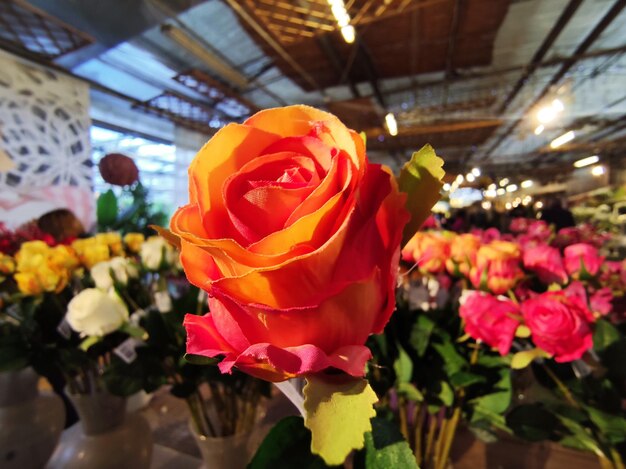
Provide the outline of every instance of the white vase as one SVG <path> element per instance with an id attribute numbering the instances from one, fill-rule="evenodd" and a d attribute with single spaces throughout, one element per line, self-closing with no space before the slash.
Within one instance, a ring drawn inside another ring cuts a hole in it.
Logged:
<path id="1" fill-rule="evenodd" d="M 250 445 L 252 432 L 248 432 L 226 437 L 210 437 L 198 434 L 193 424 L 190 420 L 189 428 L 200 451 L 202 458 L 204 469 L 245 469 L 253 455 Z"/>
<path id="2" fill-rule="evenodd" d="M 123 468 L 148 469 L 151 463 L 153 443 L 150 427 L 138 413 L 126 414 L 126 399 L 103 392 L 90 394 L 68 394 L 81 420 L 64 432 L 57 448 L 49 463 L 49 469 L 118 469 Z"/>
<path id="3" fill-rule="evenodd" d="M 31 368 L 16 371 L 0 373 L 0 466 L 4 469 L 41 469 L 49 459 L 54 450 L 63 429 L 65 417 L 65 411 L 61 398 L 51 393 L 39 393 L 37 386 L 39 378 Z"/>

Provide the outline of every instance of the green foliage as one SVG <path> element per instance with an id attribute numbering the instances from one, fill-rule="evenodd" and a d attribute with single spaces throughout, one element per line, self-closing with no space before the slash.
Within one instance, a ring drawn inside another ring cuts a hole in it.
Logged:
<path id="1" fill-rule="evenodd" d="M 372 420 L 372 431 L 365 434 L 365 448 L 356 454 L 354 464 L 354 469 L 364 469 L 413 468 L 418 469 L 413 452 L 397 428 L 397 426 L 388 420 L 380 417 L 377 417 Z"/>
<path id="2" fill-rule="evenodd" d="M 311 433 L 304 425 L 304 420 L 300 417 L 285 417 L 273 427 L 262 443 L 249 465 L 247 469 L 290 469 L 294 468 L 305 469 L 324 469 L 328 467 L 320 457 L 311 453 Z"/>
<path id="3" fill-rule="evenodd" d="M 155 233 L 149 228 L 150 225 L 165 226 L 169 219 L 164 211 L 160 210 L 151 202 L 149 191 L 139 182 L 138 182 L 131 186 L 123 188 L 119 197 L 110 189 L 99 197 L 97 204 L 97 219 L 99 231 L 118 231 L 122 233 L 133 232 L 139 232 L 149 236 Z M 126 200 L 130 201 L 124 204 Z"/>
<path id="4" fill-rule="evenodd" d="M 98 227 L 102 227 L 113 226 L 116 221 L 118 213 L 118 201 L 116 196 L 112 189 L 110 189 L 103 193 L 98 197 L 96 211 Z"/>
<path id="5" fill-rule="evenodd" d="M 515 408 L 507 415 L 506 420 L 507 424 L 517 436 L 530 441 L 539 441 L 549 439 L 554 433 L 559 425 L 559 421 L 555 415 L 546 409 L 540 404 L 524 404 Z"/>

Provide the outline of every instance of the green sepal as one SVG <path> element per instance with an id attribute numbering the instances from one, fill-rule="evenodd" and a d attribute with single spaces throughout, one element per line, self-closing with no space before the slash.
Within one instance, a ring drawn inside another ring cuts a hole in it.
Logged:
<path id="1" fill-rule="evenodd" d="M 440 191 L 443 185 L 442 180 L 445 174 L 443 167 L 443 160 L 437 156 L 431 145 L 426 145 L 416 152 L 412 156 L 402 169 L 398 181 L 399 189 L 407 194 L 406 207 L 411 217 L 403 232 L 403 245 L 415 234 L 430 214 L 432 208 L 440 198 Z"/>
<path id="2" fill-rule="evenodd" d="M 344 375 L 336 376 L 308 376 L 304 391 L 305 425 L 312 433 L 311 452 L 320 456 L 327 465 L 338 465 L 343 463 L 352 450 L 364 448 L 364 434 L 372 430 L 370 419 L 376 415 L 373 405 L 379 400 L 367 380 Z"/>

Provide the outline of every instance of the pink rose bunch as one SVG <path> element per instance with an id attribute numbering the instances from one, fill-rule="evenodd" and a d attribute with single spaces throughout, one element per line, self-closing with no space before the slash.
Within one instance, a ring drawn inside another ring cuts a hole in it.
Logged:
<path id="1" fill-rule="evenodd" d="M 551 291 L 531 296 L 518 305 L 506 297 L 498 297 L 482 292 L 475 291 L 469 294 L 461 306 L 459 314 L 464 321 L 465 332 L 473 338 L 497 349 L 502 356 L 509 353 L 518 327 L 523 324 L 531 331 L 530 339 L 534 345 L 549 354 L 558 362 L 567 362 L 581 358 L 584 353 L 592 347 L 592 325 L 595 319 L 588 305 L 584 287 L 577 282 L 563 290 Z"/>

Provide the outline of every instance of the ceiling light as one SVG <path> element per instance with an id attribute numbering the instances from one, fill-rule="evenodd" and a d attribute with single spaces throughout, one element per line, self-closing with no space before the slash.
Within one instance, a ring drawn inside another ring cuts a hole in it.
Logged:
<path id="1" fill-rule="evenodd" d="M 522 204 L 525 206 L 529 205 L 532 201 L 532 197 L 527 195 L 522 200 Z"/>
<path id="2" fill-rule="evenodd" d="M 355 38 L 355 29 L 352 25 L 349 25 L 341 27 L 341 33 L 346 43 L 350 44 L 354 42 Z"/>
<path id="3" fill-rule="evenodd" d="M 481 174 L 481 172 L 479 168 L 473 168 L 471 171 L 471 172 L 475 177 L 479 177 Z"/>
<path id="4" fill-rule="evenodd" d="M 506 187 L 506 192 L 513 192 L 517 190 L 518 188 L 519 187 L 515 184 L 511 184 Z"/>
<path id="5" fill-rule="evenodd" d="M 455 181 L 457 184 L 460 184 L 464 182 L 464 176 L 462 174 L 458 174 Z"/>
<path id="6" fill-rule="evenodd" d="M 600 165 L 596 166 L 595 166 L 591 169 L 591 173 L 592 175 L 597 177 L 602 175 L 605 173 L 605 169 L 604 166 Z"/>
<path id="7" fill-rule="evenodd" d="M 508 201 L 505 205 L 505 207 L 507 210 L 511 210 L 512 206 L 513 205 L 509 202 Z"/>
<path id="8" fill-rule="evenodd" d="M 561 100 L 557 99 L 554 99 L 552 102 L 552 108 L 558 113 L 563 111 L 564 110 L 564 106 Z"/>
<path id="9" fill-rule="evenodd" d="M 534 133 L 536 135 L 540 135 L 545 129 L 545 127 L 542 123 L 535 128 Z"/>
<path id="10" fill-rule="evenodd" d="M 537 201 L 534 205 L 536 209 L 540 209 L 543 208 L 543 204 L 544 205 L 542 201 Z"/>
<path id="11" fill-rule="evenodd" d="M 521 184 L 520 184 L 522 188 L 528 188 L 532 186 L 533 185 L 533 181 L 531 180 L 526 180 L 522 181 Z"/>
<path id="12" fill-rule="evenodd" d="M 551 107 L 545 107 L 540 109 L 537 113 L 537 119 L 541 124 L 545 124 L 550 122 L 554 120 L 556 116 L 557 112 Z"/>
<path id="13" fill-rule="evenodd" d="M 556 138 L 550 143 L 550 147 L 554 149 L 559 147 L 571 141 L 575 138 L 575 132 L 573 131 L 569 131 L 564 134 Z"/>
<path id="14" fill-rule="evenodd" d="M 398 132 L 397 123 L 395 117 L 393 113 L 390 112 L 386 114 L 385 119 L 386 124 L 389 134 L 393 136 L 396 136 Z"/>
<path id="15" fill-rule="evenodd" d="M 491 183 L 487 188 L 488 190 L 492 190 L 495 191 L 497 187 L 495 183 Z"/>
<path id="16" fill-rule="evenodd" d="M 503 188 L 499 188 L 498 190 L 497 188 L 496 194 L 499 196 L 501 196 L 505 194 L 506 192 L 507 191 Z"/>
<path id="17" fill-rule="evenodd" d="M 573 165 L 577 168 L 581 168 L 587 166 L 597 163 L 599 161 L 599 157 L 598 155 L 594 155 L 575 161 Z"/>
<path id="18" fill-rule="evenodd" d="M 200 60 L 210 69 L 238 88 L 244 89 L 248 84 L 247 78 L 231 66 L 223 61 L 221 58 L 215 55 L 185 31 L 171 24 L 164 24 L 161 28 L 161 32 L 184 49 Z"/>
<path id="19" fill-rule="evenodd" d="M 505 186 L 509 183 L 509 179 L 507 178 L 503 178 L 499 183 L 500 187 L 504 187 Z"/>
<path id="20" fill-rule="evenodd" d="M 497 194 L 496 190 L 492 189 L 487 189 L 489 190 L 484 191 L 484 196 L 487 198 L 495 198 Z"/>
<path id="21" fill-rule="evenodd" d="M 452 186 L 448 183 L 445 183 L 443 186 L 443 190 L 445 191 L 449 191 L 451 187 Z"/>
<path id="22" fill-rule="evenodd" d="M 475 177 L 473 173 L 468 173 L 465 177 L 466 180 L 471 183 L 475 181 Z"/>
<path id="23" fill-rule="evenodd" d="M 481 205 L 483 209 L 488 210 L 490 209 L 492 205 L 490 201 L 483 201 Z"/>

